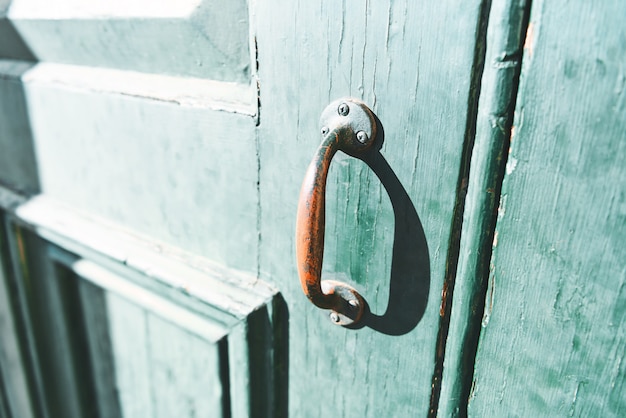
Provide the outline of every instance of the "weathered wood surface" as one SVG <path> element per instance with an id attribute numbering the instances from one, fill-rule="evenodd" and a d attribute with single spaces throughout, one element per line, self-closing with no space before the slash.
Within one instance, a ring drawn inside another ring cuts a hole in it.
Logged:
<path id="1" fill-rule="evenodd" d="M 495 238 L 492 264 L 469 411 L 471 416 L 575 416 L 620 417 L 626 415 L 626 248 L 624 238 L 626 234 L 626 91 L 626 33 L 624 27 L 626 5 L 619 1 L 601 2 L 534 1 L 524 53 L 521 83 Z"/>
<path id="2" fill-rule="evenodd" d="M 21 77 L 26 72 L 34 65 L 29 62 L 4 59 L 0 56 L 0 183 L 7 185 L 16 190 L 31 193 L 39 191 L 39 177 L 37 165 L 24 88 Z"/>
<path id="3" fill-rule="evenodd" d="M 0 209 L 0 338 L 0 396 L 0 415 L 4 418 L 11 418 L 18 415 L 27 418 L 36 417 L 36 409 L 33 404 L 33 397 L 29 387 L 28 376 L 28 358 L 20 348 L 20 321 L 13 309 L 16 296 L 10 278 L 13 274 L 5 228 L 5 212 Z"/>
<path id="4" fill-rule="evenodd" d="M 260 276 L 276 283 L 288 302 L 290 319 L 289 414 L 300 417 L 423 416 L 428 415 L 439 321 L 439 309 L 462 154 L 479 8 L 481 2 L 358 2 L 258 1 L 256 17 L 261 105 L 259 135 L 260 203 Z M 380 158 L 374 165 L 392 193 L 399 216 L 394 220 L 394 211 L 386 190 L 371 169 L 360 161 L 337 154 L 328 178 L 326 221 L 326 240 L 323 279 L 337 278 L 354 286 L 367 300 L 375 317 L 370 317 L 370 325 L 356 331 L 339 328 L 304 297 L 297 277 L 294 243 L 296 208 L 300 186 L 309 162 L 321 140 L 319 116 L 328 103 L 341 96 L 355 96 L 373 108 L 385 128 L 385 142 L 381 152 L 388 165 Z M 404 295 L 410 295 L 410 302 L 396 303 Z"/>
<path id="5" fill-rule="evenodd" d="M 59 0 L 52 4 L 45 0 L 13 0 L 9 13 L 10 20 L 28 47 L 39 60 L 43 61 L 153 73 L 195 77 L 248 84 L 252 72 L 250 48 L 248 6 L 246 0 L 232 0 L 225 2 L 212 0 L 148 1 L 127 2 L 123 1 L 85 2 L 78 0 Z"/>
<path id="6" fill-rule="evenodd" d="M 187 399 L 178 389 L 155 401 L 145 377 L 155 371 L 163 382 L 171 378 L 187 387 L 194 368 L 180 359 L 181 376 L 160 364 L 182 356 L 181 346 L 165 345 L 157 369 L 141 362 L 147 358 L 124 336 L 133 335 L 147 346 L 164 345 L 160 337 L 149 344 L 148 322 L 197 348 L 193 356 L 213 365 L 226 353 L 231 357 L 229 370 L 213 368 L 213 378 L 230 384 L 230 392 L 212 389 L 211 395 L 185 405 L 234 415 L 282 416 L 287 396 L 291 416 L 423 416 L 429 412 L 434 365 L 441 363 L 440 311 L 441 291 L 457 274 L 439 414 L 461 413 L 473 383 L 469 413 L 478 416 L 623 414 L 624 350 L 624 192 L 624 77 L 625 36 L 620 22 L 625 8 L 612 2 L 601 9 L 535 2 L 524 60 L 523 86 L 505 182 L 482 336 L 474 382 L 469 381 L 481 292 L 492 233 L 502 152 L 508 145 L 510 113 L 522 35 L 524 2 L 364 2 L 255 1 L 248 5 L 231 1 L 233 10 L 224 12 L 257 35 L 259 60 L 250 66 L 257 44 L 239 35 L 235 61 L 221 65 L 204 46 L 203 30 L 189 26 L 206 12 L 167 21 L 164 27 L 131 14 L 93 25 L 94 9 L 78 15 L 63 8 L 38 7 L 40 0 L 17 0 L 11 15 L 38 55 L 56 62 L 199 77 L 237 82 L 243 93 L 232 96 L 234 107 L 225 109 L 203 99 L 213 85 L 180 100 L 167 95 L 181 86 L 176 79 L 155 94 L 146 94 L 165 77 L 140 87 L 115 71 L 76 66 L 66 79 L 68 66 L 41 65 L 22 78 L 28 66 L 5 60 L 0 66 L 0 104 L 10 117 L 0 128 L 2 146 L 17 137 L 27 140 L 9 143 L 13 154 L 32 159 L 23 165 L 13 157 L 0 161 L 1 182 L 29 191 L 41 189 L 50 197 L 231 267 L 251 272 L 278 285 L 288 304 L 257 311 L 248 323 L 239 323 L 228 340 L 206 351 L 192 336 L 112 296 L 112 312 L 88 311 L 85 320 L 109 319 L 116 326 L 111 348 L 100 351 L 104 370 L 107 356 L 133 365 L 119 368 L 118 377 L 102 370 L 98 398 L 115 399 L 109 388 L 114 380 L 125 388 L 119 407 L 129 415 L 169 413 Z M 304 172 L 320 140 L 318 120 L 323 107 L 340 96 L 355 96 L 373 107 L 386 130 L 381 155 L 365 163 L 338 155 L 329 175 L 324 278 L 338 278 L 355 286 L 366 297 L 372 312 L 362 330 L 339 329 L 305 299 L 297 279 L 293 239 L 297 199 Z M 488 46 L 480 102 L 476 102 L 476 58 L 484 32 Z M 465 185 L 469 184 L 457 269 L 455 256 Z M 249 96 L 259 66 L 261 113 Z M 91 406 L 75 402 L 61 407 L 70 417 Z M 480 11 L 491 4 L 489 33 L 483 31 Z M 146 46 L 145 37 L 153 33 L 172 43 Z M 85 336 L 92 345 L 109 331 L 96 328 Z M 58 306 L 50 316 L 61 331 L 66 327 Z M 103 295 L 81 288 L 82 298 L 102 299 Z M 289 357 L 271 348 L 288 342 Z M 134 33 L 122 47 L 115 40 L 126 33 Z M 155 54 L 155 49 L 176 51 L 176 57 Z M 62 366 L 58 375 L 76 385 Z M 476 118 L 476 142 L 472 151 L 473 119 Z M 30 117 L 34 146 L 25 126 Z M 0 38 L 0 55 L 16 58 L 5 50 Z M 50 304 L 65 300 L 35 296 Z M 45 316 L 45 307 L 35 309 L 35 317 Z M 114 415 L 120 410 L 113 407 L 100 413 Z M 53 296 L 59 290 L 45 282 Z"/>
<path id="7" fill-rule="evenodd" d="M 122 94 L 107 93 L 45 81 L 35 77 L 26 83 L 32 129 L 35 140 L 42 192 L 78 209 L 95 214 L 165 242 L 212 259 L 227 266 L 254 272 L 257 262 L 257 164 L 254 119 L 249 116 L 132 97 Z"/>
<path id="8" fill-rule="evenodd" d="M 47 197 L 35 197 L 23 203 L 2 195 L 2 204 L 12 209 L 12 220 L 9 224 L 13 265 L 18 266 L 14 284 L 19 290 L 25 330 L 34 341 L 23 346 L 33 348 L 32 360 L 41 377 L 31 385 L 46 395 L 42 404 L 43 416 L 111 416 L 208 416 L 257 417 L 274 416 L 277 408 L 284 409 L 274 393 L 284 387 L 282 374 L 286 336 L 277 341 L 284 324 L 284 303 L 275 298 L 275 290 L 249 275 L 223 268 L 201 258 L 140 237 L 125 230 L 73 211 Z M 15 230 L 14 217 L 23 227 Z M 73 402 L 63 402 L 71 396 Z"/>
<path id="9" fill-rule="evenodd" d="M 451 304 L 449 329 L 447 335 L 438 417 L 467 416 L 467 400 L 470 394 L 476 349 L 480 335 L 485 293 L 487 287 L 492 245 L 501 185 L 504 174 L 519 78 L 523 48 L 530 3 L 513 0 L 495 0 L 489 5 L 488 18 L 484 41 L 484 62 L 476 120 L 476 134 L 472 150 L 455 283 L 448 286 L 448 293 L 453 292 L 447 303 Z"/>

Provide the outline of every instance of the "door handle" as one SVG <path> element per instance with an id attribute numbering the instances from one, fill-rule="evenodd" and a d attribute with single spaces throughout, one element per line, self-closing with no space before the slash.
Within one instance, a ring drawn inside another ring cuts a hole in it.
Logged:
<path id="1" fill-rule="evenodd" d="M 364 103 L 352 98 L 345 98 L 335 101 L 326 107 L 320 118 L 322 142 L 316 151 L 304 177 L 299 198 L 296 228 L 296 252 L 298 272 L 303 291 L 309 300 L 319 308 L 331 310 L 330 318 L 333 323 L 345 326 L 357 323 L 363 315 L 366 303 L 361 295 L 350 285 L 332 280 L 321 280 L 321 276 L 324 247 L 326 182 L 331 161 L 337 151 L 342 151 L 349 155 L 357 158 L 367 152 L 375 141 L 377 130 L 376 119 L 373 113 Z"/>

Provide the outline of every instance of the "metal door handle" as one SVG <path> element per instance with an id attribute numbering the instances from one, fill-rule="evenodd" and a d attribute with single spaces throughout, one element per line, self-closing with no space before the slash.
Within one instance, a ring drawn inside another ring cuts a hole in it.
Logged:
<path id="1" fill-rule="evenodd" d="M 320 121 L 323 140 L 315 153 L 304 178 L 299 198 L 296 231 L 296 250 L 298 271 L 303 291 L 310 301 L 319 308 L 331 310 L 330 317 L 333 323 L 340 325 L 350 325 L 359 321 L 363 314 L 366 302 L 354 288 L 344 283 L 330 280 L 321 281 L 321 274 L 324 249 L 326 180 L 331 161 L 336 152 L 340 150 L 351 156 L 357 157 L 367 151 L 376 140 L 376 120 L 374 114 L 364 103 L 352 98 L 344 98 L 331 103 L 322 113 Z"/>

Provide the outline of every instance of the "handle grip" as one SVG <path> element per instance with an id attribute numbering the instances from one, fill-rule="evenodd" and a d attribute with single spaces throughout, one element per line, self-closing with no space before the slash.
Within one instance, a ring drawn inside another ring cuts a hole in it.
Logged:
<path id="1" fill-rule="evenodd" d="M 330 317 L 332 322 L 339 325 L 350 325 L 359 321 L 363 314 L 366 302 L 355 289 L 345 283 L 328 280 L 321 281 L 321 276 L 324 248 L 326 182 L 331 160 L 338 150 L 356 157 L 368 150 L 376 140 L 376 122 L 373 112 L 363 103 L 353 98 L 344 98 L 331 103 L 322 113 L 321 120 L 323 141 L 315 153 L 304 178 L 299 197 L 296 230 L 296 249 L 298 272 L 303 291 L 310 301 L 319 308 L 331 310 Z"/>

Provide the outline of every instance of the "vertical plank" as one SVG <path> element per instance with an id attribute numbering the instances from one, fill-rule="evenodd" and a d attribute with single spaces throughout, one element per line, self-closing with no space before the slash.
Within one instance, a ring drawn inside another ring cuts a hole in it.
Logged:
<path id="1" fill-rule="evenodd" d="M 247 337 L 249 364 L 248 372 L 249 376 L 250 394 L 250 417 L 260 418 L 266 416 L 275 416 L 274 382 L 272 370 L 273 366 L 272 349 L 272 340 L 270 320 L 267 308 L 263 307 L 250 315 L 247 319 Z"/>
<path id="2" fill-rule="evenodd" d="M 475 356 L 479 337 L 488 278 L 492 244 L 502 181 L 504 175 L 515 103 L 517 97 L 523 45 L 530 11 L 530 1 L 496 0 L 488 3 L 486 29 L 482 43 L 485 49 L 482 59 L 483 63 L 476 117 L 476 133 L 471 153 L 467 191 L 464 208 L 456 278 L 453 284 L 448 287 L 450 310 L 450 323 L 445 345 L 445 356 L 438 416 L 467 416 L 467 402 L 471 390 Z"/>
<path id="3" fill-rule="evenodd" d="M 230 385 L 231 413 L 233 418 L 241 418 L 250 417 L 251 413 L 250 408 L 250 384 L 249 371 L 250 367 L 249 360 L 249 353 L 247 341 L 247 323 L 243 321 L 232 329 L 228 337 L 229 378 Z"/>
<path id="4" fill-rule="evenodd" d="M 8 414 L 10 413 L 8 407 L 8 398 L 6 394 L 5 385 L 4 380 L 0 380 L 0 418 L 10 418 L 12 417 Z M 0 376 L 2 376 L 2 372 L 1 367 L 2 366 L 0 363 Z"/>
<path id="5" fill-rule="evenodd" d="M 147 336 L 150 364 L 150 378 L 154 416 L 165 418 L 176 416 L 187 417 L 222 416 L 222 391 L 220 375 L 220 362 L 218 344 L 212 344 L 193 335 L 154 315 L 148 314 L 147 321 Z"/>
<path id="6" fill-rule="evenodd" d="M 0 53 L 0 151 L 0 179 L 4 185 L 8 185 L 14 189 L 29 193 L 37 193 L 40 189 L 39 174 L 35 154 L 35 148 L 32 131 L 30 125 L 25 89 L 22 77 L 33 65 L 34 63 L 2 59 L 2 54 Z M 2 36 L 3 23 L 0 17 L 0 52 L 3 48 L 2 44 L 5 40 Z"/>
<path id="7" fill-rule="evenodd" d="M 82 359 L 77 361 L 74 357 L 77 353 L 74 339 L 68 320 L 71 309 L 66 303 L 71 297 L 68 293 L 68 283 L 61 278 L 48 254 L 49 245 L 33 233 L 16 227 L 16 243 L 21 270 L 19 281 L 25 298 L 21 301 L 26 304 L 27 316 L 33 339 L 29 343 L 33 345 L 37 358 L 36 362 L 41 378 L 41 383 L 46 405 L 45 410 L 50 416 L 81 417 L 89 413 L 85 402 L 88 397 L 89 386 L 78 382 Z"/>
<path id="8" fill-rule="evenodd" d="M 289 308 L 289 413 L 295 416 L 422 416 L 428 414 L 439 324 L 439 309 L 447 262 L 465 132 L 480 1 L 454 2 L 396 1 L 392 2 L 278 1 L 256 1 L 261 111 L 258 139 L 260 182 L 260 276 L 278 284 Z M 337 277 L 355 286 L 365 296 L 373 313 L 371 326 L 354 331 L 338 328 L 303 296 L 297 278 L 293 240 L 297 198 L 306 168 L 320 140 L 318 121 L 322 110 L 333 100 L 344 95 L 360 98 L 373 107 L 386 131 L 381 153 L 388 166 L 380 180 L 364 162 L 338 155 L 331 166 L 327 195 L 324 278 Z M 416 268 L 407 268 L 393 255 L 403 251 Z M 410 304 L 395 304 L 406 294 L 415 295 Z M 396 219 L 394 205 L 404 208 Z M 394 191 L 390 199 L 386 186 Z"/>
<path id="9" fill-rule="evenodd" d="M 3 238 L 6 237 L 8 256 L 10 260 L 11 271 L 7 278 L 11 280 L 6 282 L 9 286 L 12 297 L 12 309 L 15 314 L 14 318 L 20 326 L 16 331 L 24 358 L 23 364 L 26 371 L 32 398 L 33 413 L 46 418 L 50 416 L 48 410 L 44 384 L 43 372 L 40 359 L 37 352 L 37 347 L 31 312 L 29 304 L 28 288 L 30 284 L 29 273 L 25 251 L 25 244 L 22 230 L 16 226 L 12 217 L 7 214 L 5 221 L 0 228 L 4 230 Z"/>
<path id="10" fill-rule="evenodd" d="M 150 351 L 148 335 L 147 315 L 142 309 L 114 294 L 107 293 L 107 308 L 109 316 L 110 332 L 115 364 L 116 384 L 118 391 L 121 410 L 124 417 L 144 416 L 151 417 L 155 416 L 153 395 L 151 385 L 150 362 Z"/>
<path id="11" fill-rule="evenodd" d="M 50 263 L 52 267 L 53 275 L 47 278 L 58 290 L 60 302 L 54 309 L 59 310 L 66 333 L 60 337 L 65 338 L 62 343 L 66 348 L 67 353 L 65 358 L 57 359 L 57 361 L 66 361 L 68 367 L 72 370 L 73 392 L 64 395 L 76 397 L 80 404 L 80 415 L 85 416 L 96 416 L 98 412 L 98 404 L 93 383 L 94 379 L 88 342 L 85 335 L 86 323 L 79 290 L 79 281 L 70 269 L 55 262 L 50 255 L 51 248 L 47 245 L 45 262 Z"/>
<path id="12" fill-rule="evenodd" d="M 620 417 L 626 415 L 626 247 L 623 240 L 626 235 L 626 143 L 625 139 L 626 125 L 626 33 L 623 22 L 626 11 L 625 2 L 607 1 L 593 5 L 587 2 L 545 1 L 534 1 L 525 47 L 520 89 L 498 220 L 482 330 L 476 362 L 475 379 L 469 411 L 472 416 L 585 416 Z"/>
<path id="13" fill-rule="evenodd" d="M 116 68 L 140 72 L 179 75 L 185 77 L 195 77 L 245 83 L 249 82 L 251 69 L 248 36 L 248 9 L 246 0 L 235 0 L 224 4 L 215 0 L 185 0 L 174 2 L 152 3 L 149 8 L 143 3 L 109 2 L 78 3 L 73 0 L 57 0 L 52 8 L 46 0 L 13 0 L 10 13 L 11 22 L 40 61 L 69 63 L 84 66 Z"/>
<path id="14" fill-rule="evenodd" d="M 19 345 L 20 339 L 17 328 L 19 322 L 15 315 L 19 312 L 14 312 L 12 308 L 17 303 L 15 299 L 19 296 L 9 291 L 12 287 L 9 278 L 11 274 L 12 266 L 7 245 L 4 224 L 4 212 L 0 211 L 0 337 L 0 392 L 1 402 L 0 411 L 4 411 L 5 417 L 20 416 L 27 418 L 34 417 L 33 404 L 31 397 L 28 376 L 28 358 Z"/>
<path id="15" fill-rule="evenodd" d="M 110 334 L 110 324 L 106 293 L 101 289 L 76 276 L 73 280 L 78 280 L 79 297 L 84 317 L 84 327 L 81 331 L 85 333 L 90 360 L 90 365 L 97 405 L 98 417 L 103 418 L 116 418 L 122 416 L 119 398 L 119 392 L 116 382 L 116 373 Z"/>

